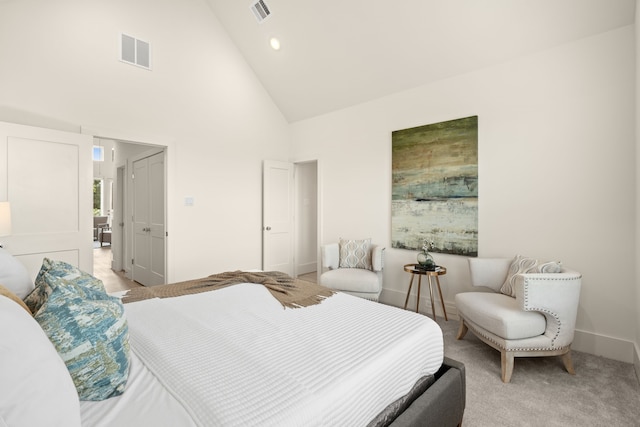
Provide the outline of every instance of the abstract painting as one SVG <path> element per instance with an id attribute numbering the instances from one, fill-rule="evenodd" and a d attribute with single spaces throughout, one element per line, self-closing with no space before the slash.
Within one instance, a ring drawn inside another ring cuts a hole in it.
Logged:
<path id="1" fill-rule="evenodd" d="M 433 242 L 432 252 L 446 253 L 468 256 L 478 256 L 478 116 L 464 118 L 392 132 L 392 248 L 420 250 L 425 241 Z"/>

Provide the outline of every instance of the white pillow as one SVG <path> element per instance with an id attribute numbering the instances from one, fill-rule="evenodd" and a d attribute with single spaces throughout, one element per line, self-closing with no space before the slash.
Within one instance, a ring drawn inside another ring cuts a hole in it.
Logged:
<path id="1" fill-rule="evenodd" d="M 537 273 L 558 273 L 562 271 L 562 267 L 561 263 L 552 261 L 540 261 L 536 259 L 525 257 L 520 255 L 516 255 L 509 268 L 509 271 L 506 279 L 500 290 L 501 293 L 516 298 L 515 282 L 515 278 L 518 274 Z"/>
<path id="2" fill-rule="evenodd" d="M 76 390 L 66 366 L 47 337 L 34 318 L 15 302 L 4 296 L 0 296 L 0 361 L 0 422 L 12 427 L 57 426 L 71 427 L 81 426 L 79 400 Z"/>
<path id="3" fill-rule="evenodd" d="M 371 255 L 370 248 L 371 240 L 370 238 L 358 240 L 348 240 L 340 238 L 339 243 L 339 268 L 359 268 L 371 270 Z"/>
<path id="4" fill-rule="evenodd" d="M 0 247 L 0 284 L 4 286 L 23 300 L 34 288 L 34 283 L 30 278 L 27 270 L 24 265 L 4 249 Z"/>

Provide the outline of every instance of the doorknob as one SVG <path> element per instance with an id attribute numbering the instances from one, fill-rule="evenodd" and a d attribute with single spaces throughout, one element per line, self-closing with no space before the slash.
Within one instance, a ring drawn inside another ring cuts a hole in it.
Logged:
<path id="1" fill-rule="evenodd" d="M 269 227 L 268 225 L 265 229 L 267 230 L 265 231 L 270 231 L 271 229 L 270 225 Z"/>

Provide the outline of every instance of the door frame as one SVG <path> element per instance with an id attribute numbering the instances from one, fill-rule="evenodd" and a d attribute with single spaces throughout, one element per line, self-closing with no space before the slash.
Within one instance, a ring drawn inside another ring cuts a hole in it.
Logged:
<path id="1" fill-rule="evenodd" d="M 322 233 L 322 218 L 321 214 L 322 210 L 321 185 L 321 162 L 317 159 L 310 159 L 291 162 L 273 161 L 276 163 L 288 163 L 291 167 L 293 172 L 292 183 L 292 190 L 290 211 L 292 212 L 292 219 L 290 245 L 290 261 L 292 272 L 294 278 L 298 276 L 298 264 L 296 260 L 298 256 L 299 250 L 297 241 L 298 233 L 298 219 L 295 213 L 299 208 L 299 204 L 304 202 L 297 198 L 297 170 L 302 165 L 312 163 L 316 163 L 316 246 L 315 250 L 316 254 L 316 272 L 318 284 L 321 271 L 321 260 L 320 245 Z M 262 268 L 265 268 L 265 228 L 268 224 L 264 224 L 264 182 L 263 185 L 263 213 L 262 236 L 263 240 L 262 251 Z M 263 163 L 263 170 L 265 162 L 270 161 L 266 159 Z"/>
<path id="2" fill-rule="evenodd" d="M 171 149 L 174 145 L 175 141 L 162 135 L 149 135 L 133 133 L 116 129 L 88 126 L 81 126 L 80 133 L 85 135 L 89 135 L 94 138 L 108 139 L 122 143 L 149 147 L 149 150 L 163 150 L 165 154 L 164 179 L 165 189 L 164 187 L 165 197 L 164 209 L 165 211 L 165 229 L 168 233 L 169 221 L 167 204 L 169 188 L 169 170 L 175 170 L 175 165 L 169 166 L 169 162 L 174 160 L 169 153 Z M 131 273 L 130 264 L 125 261 L 131 258 L 131 253 L 129 249 L 128 240 L 132 238 L 130 232 L 127 231 L 127 223 L 131 222 L 126 220 L 128 198 L 127 193 L 130 189 L 129 180 L 125 179 L 123 182 L 123 215 L 125 219 L 123 229 L 121 243 L 122 269 L 126 278 L 131 279 Z M 171 282 L 170 275 L 168 248 L 168 234 L 165 232 L 165 281 Z M 126 162 L 114 166 L 125 166 L 125 177 L 130 176 L 130 169 Z"/>
<path id="3" fill-rule="evenodd" d="M 113 205 L 115 214 L 112 219 L 112 240 L 111 244 L 112 256 L 112 269 L 115 271 L 121 271 L 125 270 L 124 255 L 125 230 L 124 223 L 125 213 L 124 215 L 125 197 L 125 165 L 116 166 L 116 172 L 113 185 L 114 187 L 114 195 Z"/>
<path id="4" fill-rule="evenodd" d="M 315 186 L 314 190 L 315 196 L 315 243 L 315 262 L 317 278 L 319 278 L 319 272 L 321 269 L 321 261 L 318 256 L 319 252 L 320 220 L 320 199 L 319 184 L 320 186 L 318 160 L 313 160 L 293 162 L 294 172 L 294 239 L 294 278 L 301 274 L 306 274 L 298 270 L 300 265 L 299 259 L 302 249 L 299 244 L 300 240 L 299 232 L 300 230 L 300 224 L 303 220 L 298 214 L 304 211 L 304 206 L 305 200 L 300 200 L 300 169 L 311 165 L 315 165 Z"/>

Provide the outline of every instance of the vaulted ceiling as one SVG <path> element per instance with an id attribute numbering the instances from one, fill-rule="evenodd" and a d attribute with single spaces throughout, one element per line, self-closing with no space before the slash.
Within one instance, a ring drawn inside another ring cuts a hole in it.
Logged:
<path id="1" fill-rule="evenodd" d="M 263 0 L 272 14 L 259 24 L 249 6 L 259 0 L 206 0 L 239 49 L 290 123 L 468 72 L 634 23 L 635 0 L 321 0 Z M 282 45 L 279 51 L 272 50 L 269 40 L 276 36 Z"/>

